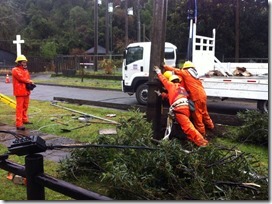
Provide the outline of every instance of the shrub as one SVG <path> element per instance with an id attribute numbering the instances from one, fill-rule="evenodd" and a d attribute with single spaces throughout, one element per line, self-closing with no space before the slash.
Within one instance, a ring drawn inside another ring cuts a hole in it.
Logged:
<path id="1" fill-rule="evenodd" d="M 99 66 L 104 69 L 105 73 L 108 74 L 112 74 L 113 72 L 116 68 L 116 67 L 111 59 L 104 59 L 101 61 L 100 62 Z"/>
<path id="2" fill-rule="evenodd" d="M 233 127 L 233 130 L 228 133 L 226 137 L 230 137 L 234 140 L 240 142 L 257 145 L 266 146 L 268 145 L 268 113 L 262 113 L 259 111 L 252 110 L 248 110 L 244 112 L 238 112 L 237 117 L 243 121 L 243 125 L 238 127 Z"/>

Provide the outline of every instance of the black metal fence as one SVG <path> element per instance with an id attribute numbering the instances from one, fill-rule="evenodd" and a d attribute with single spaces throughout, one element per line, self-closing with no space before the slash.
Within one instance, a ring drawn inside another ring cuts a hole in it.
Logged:
<path id="1" fill-rule="evenodd" d="M 111 59 L 116 63 L 117 67 L 121 67 L 122 59 L 123 59 L 123 55 L 120 54 L 116 55 L 68 55 L 60 55 L 55 58 L 55 67 L 54 69 L 56 74 L 61 73 L 66 74 L 67 72 L 69 76 L 70 72 L 72 73 L 70 74 L 76 73 L 74 72 L 83 68 L 86 70 L 90 71 L 94 71 L 95 70 L 94 65 L 94 60 L 95 56 L 97 57 L 98 61 L 98 69 L 101 69 L 100 64 L 104 59 Z"/>
<path id="2" fill-rule="evenodd" d="M 27 200 L 45 200 L 45 187 L 46 187 L 62 194 L 70 197 L 77 200 L 99 200 L 106 201 L 113 200 L 110 198 L 99 194 L 82 188 L 67 182 L 58 179 L 44 173 L 43 155 L 39 154 L 30 154 L 25 157 L 25 166 L 20 165 L 7 160 L 9 155 L 0 155 L 0 168 L 12 173 L 26 178 L 27 184 L 26 186 L 27 190 Z"/>
<path id="3" fill-rule="evenodd" d="M 94 67 L 93 63 L 95 55 L 58 55 L 55 59 L 51 60 L 46 59 L 42 57 L 28 56 L 28 67 L 29 71 L 33 73 L 48 72 L 54 72 L 57 74 L 72 75 L 78 70 L 84 68 L 89 71 L 94 71 Z M 98 60 L 98 69 L 102 69 L 99 66 L 100 62 L 104 59 L 111 59 L 117 64 L 117 68 L 121 68 L 122 58 L 123 60 L 123 54 L 115 54 L 113 55 L 97 55 Z M 268 58 L 239 58 L 240 63 L 246 62 L 257 63 L 268 63 Z M 16 64 L 6 64 L 0 63 L 0 69 L 11 69 Z M 235 62 L 235 58 L 226 58 L 222 57 L 221 62 Z"/>
<path id="4" fill-rule="evenodd" d="M 57 74 L 62 74 L 68 72 L 74 72 L 83 68 L 83 67 L 89 71 L 94 70 L 94 66 L 93 63 L 95 55 L 58 55 L 57 57 L 51 60 L 49 60 L 39 56 L 27 56 L 28 62 L 28 69 L 31 73 L 50 72 L 54 72 Z M 101 61 L 105 59 L 111 59 L 117 64 L 118 68 L 121 67 L 123 56 L 122 54 L 116 54 L 112 55 L 97 55 L 98 63 L 98 69 L 102 67 L 99 67 Z M 11 63 L 7 64 L 2 62 L 1 64 L 0 62 L 0 69 L 11 70 L 15 66 L 15 62 L 11 64 Z"/>

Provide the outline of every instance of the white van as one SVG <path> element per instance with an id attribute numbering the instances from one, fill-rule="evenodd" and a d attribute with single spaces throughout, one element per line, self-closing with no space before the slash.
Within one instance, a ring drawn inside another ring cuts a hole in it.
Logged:
<path id="1" fill-rule="evenodd" d="M 136 94 L 136 98 L 139 104 L 146 105 L 147 103 L 148 91 L 148 87 L 146 84 L 148 81 L 150 65 L 151 46 L 151 42 L 140 42 L 134 43 L 128 45 L 125 51 L 124 56 L 122 67 L 122 91 L 131 95 Z M 165 60 L 165 64 L 175 67 L 177 66 L 177 47 L 171 43 L 165 42 L 165 51 L 164 56 Z"/>

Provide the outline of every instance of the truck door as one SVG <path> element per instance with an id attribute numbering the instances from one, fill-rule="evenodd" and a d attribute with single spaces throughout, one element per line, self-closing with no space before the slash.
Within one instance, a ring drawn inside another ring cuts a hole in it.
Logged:
<path id="1" fill-rule="evenodd" d="M 136 47 L 128 47 L 126 50 L 125 60 L 124 61 L 122 73 L 123 74 L 124 86 L 131 86 L 133 81 L 133 79 L 142 75 L 144 65 L 143 64 L 143 54 L 144 50 L 143 47 L 139 46 L 134 46 Z"/>

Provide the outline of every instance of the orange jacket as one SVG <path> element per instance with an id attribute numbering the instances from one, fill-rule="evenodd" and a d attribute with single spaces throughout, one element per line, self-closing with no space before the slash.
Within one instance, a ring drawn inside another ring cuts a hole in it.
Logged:
<path id="1" fill-rule="evenodd" d="M 181 76 L 183 80 L 185 89 L 187 90 L 191 100 L 194 101 L 208 97 L 207 96 L 201 81 L 198 79 L 192 76 L 188 70 L 189 69 L 180 69 L 174 68 L 170 66 L 164 65 L 165 70 L 174 71 L 175 74 Z"/>
<path id="2" fill-rule="evenodd" d="M 13 92 L 14 96 L 26 96 L 30 95 L 30 91 L 26 89 L 26 83 L 31 83 L 30 76 L 30 75 L 27 69 L 25 69 L 21 66 L 17 66 L 12 69 L 12 74 L 13 88 Z"/>
<path id="3" fill-rule="evenodd" d="M 170 105 L 172 105 L 174 102 L 180 98 L 187 98 L 188 96 L 188 94 L 184 88 L 181 83 L 175 83 L 168 81 L 168 79 L 161 74 L 158 74 L 158 77 L 163 84 L 166 89 L 167 89 L 168 93 L 168 97 Z"/>

